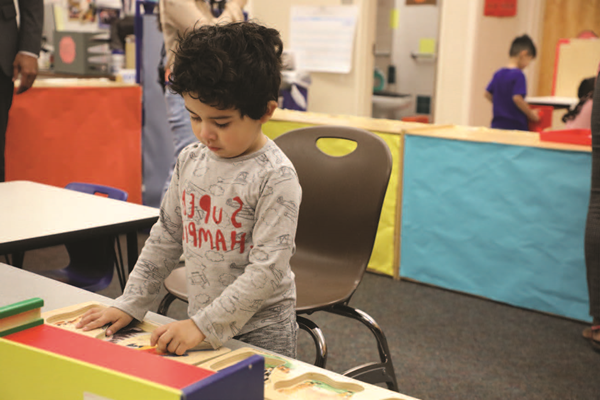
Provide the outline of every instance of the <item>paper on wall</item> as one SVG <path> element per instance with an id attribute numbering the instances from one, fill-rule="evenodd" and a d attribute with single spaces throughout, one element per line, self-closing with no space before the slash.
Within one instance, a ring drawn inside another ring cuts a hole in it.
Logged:
<path id="1" fill-rule="evenodd" d="M 297 64 L 296 69 L 315 72 L 350 73 L 352 65 L 352 58 L 358 15 L 358 7 L 354 5 L 344 5 L 342 6 L 322 6 L 318 7 L 304 6 L 295 6 L 291 8 L 290 46 L 295 55 Z"/>

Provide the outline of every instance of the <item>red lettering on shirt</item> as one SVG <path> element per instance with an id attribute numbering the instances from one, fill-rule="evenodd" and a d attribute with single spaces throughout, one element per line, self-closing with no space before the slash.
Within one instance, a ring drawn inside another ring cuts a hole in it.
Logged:
<path id="1" fill-rule="evenodd" d="M 232 199 L 237 202 L 238 202 L 239 206 L 237 210 L 234 211 L 231 217 L 231 221 L 234 227 L 239 228 L 243 225 L 237 221 L 236 218 L 237 213 L 242 210 L 243 204 L 242 200 L 237 196 L 236 197 Z"/>
<path id="2" fill-rule="evenodd" d="M 205 219 L 205 223 L 208 223 L 210 215 L 211 205 L 211 200 L 210 196 L 207 195 L 203 195 L 200 199 L 199 204 L 201 209 L 205 211 L 206 213 Z"/>

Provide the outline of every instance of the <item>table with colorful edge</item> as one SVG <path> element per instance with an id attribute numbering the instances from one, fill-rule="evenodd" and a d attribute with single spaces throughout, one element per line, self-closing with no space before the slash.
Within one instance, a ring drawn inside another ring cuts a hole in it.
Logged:
<path id="1" fill-rule="evenodd" d="M 3 359 L 11 362 L 0 362 L 0 399 L 39 399 L 43 398 L 72 399 L 184 399 L 188 400 L 213 399 L 249 399 L 262 400 L 264 396 L 264 358 L 257 355 L 243 360 L 221 371 L 213 371 L 93 338 L 46 324 L 39 314 L 44 301 L 38 297 L 0 307 L 0 353 Z"/>
<path id="2" fill-rule="evenodd" d="M 72 325 L 74 309 L 78 312 L 93 303 L 110 305 L 111 299 L 0 263 L 0 307 L 38 297 L 44 298 L 44 314 L 26 309 L 20 323 L 31 322 L 32 327 L 25 331 L 12 333 L 0 339 L 0 354 L 18 362 L 0 363 L 0 399 L 19 399 L 42 398 L 99 400 L 132 399 L 180 399 L 184 394 L 186 399 L 252 399 L 255 384 L 260 380 L 261 399 L 278 400 L 328 398 L 335 395 L 358 400 L 417 400 L 412 397 L 352 379 L 298 360 L 290 359 L 235 340 L 225 343 L 226 351 L 203 356 L 203 361 L 190 363 L 183 358 L 165 358 L 146 352 L 124 347 L 125 341 L 117 345 L 100 340 L 98 335 L 92 331 L 83 334 L 72 331 L 59 322 L 64 318 Z M 149 312 L 144 321 L 154 326 L 171 322 L 170 318 Z M 114 397 L 94 391 L 105 390 L 109 384 L 119 389 Z M 0 332 L 13 328 L 0 322 Z M 58 395 L 49 392 L 48 387 L 62 390 Z M 45 317 L 45 325 L 39 325 L 39 314 Z M 75 392 L 68 395 L 64 387 Z M 190 367 L 201 371 L 191 372 Z"/>

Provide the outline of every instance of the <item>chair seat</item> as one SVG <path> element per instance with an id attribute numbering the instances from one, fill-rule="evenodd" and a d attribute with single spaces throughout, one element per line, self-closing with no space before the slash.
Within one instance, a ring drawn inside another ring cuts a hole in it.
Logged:
<path id="1" fill-rule="evenodd" d="M 171 274 L 165 279 L 164 284 L 166 289 L 173 295 L 181 300 L 188 302 L 187 288 L 187 284 L 185 267 L 179 267 L 171 272 Z"/>
<path id="2" fill-rule="evenodd" d="M 38 274 L 57 281 L 75 286 L 92 292 L 96 292 L 109 286 L 112 280 L 113 276 L 112 274 L 99 277 L 90 277 L 85 275 L 77 274 L 76 271 L 70 271 L 66 268 L 62 269 L 41 271 Z"/>

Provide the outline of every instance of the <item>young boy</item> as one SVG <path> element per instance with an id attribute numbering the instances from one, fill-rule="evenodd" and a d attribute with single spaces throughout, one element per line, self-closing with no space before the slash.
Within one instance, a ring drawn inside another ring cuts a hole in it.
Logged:
<path id="1" fill-rule="evenodd" d="M 191 144 L 180 153 L 169 188 L 162 203 L 159 220 L 152 229 L 122 296 L 115 300 L 114 306 L 103 311 L 90 310 L 78 326 L 88 330 L 111 323 L 106 333 L 110 336 L 133 320 L 142 320 L 159 291 L 164 280 L 178 264 L 180 254 L 184 253 L 189 303 L 188 310 L 189 319 L 168 324 L 155 329 L 150 342 L 160 350 L 180 354 L 206 340 L 215 349 L 233 337 L 245 342 L 291 357 L 296 357 L 297 326 L 295 316 L 295 284 L 289 261 L 293 253 L 301 189 L 293 164 L 275 144 L 262 133 L 261 126 L 270 119 L 276 107 L 280 82 L 282 43 L 278 31 L 252 23 L 243 22 L 225 25 L 203 26 L 192 31 L 182 39 L 176 51 L 173 71 L 170 77 L 171 89 L 182 95 L 191 118 L 193 131 L 200 143 Z"/>
<path id="2" fill-rule="evenodd" d="M 536 111 L 532 110 L 524 100 L 527 92 L 526 79 L 522 70 L 527 67 L 536 56 L 536 48 L 529 35 L 523 35 L 513 40 L 509 53 L 510 59 L 507 66 L 498 70 L 486 88 L 485 97 L 493 103 L 493 116 L 491 127 L 498 129 L 519 130 L 528 131 L 528 120 L 535 122 L 540 121 Z"/>

